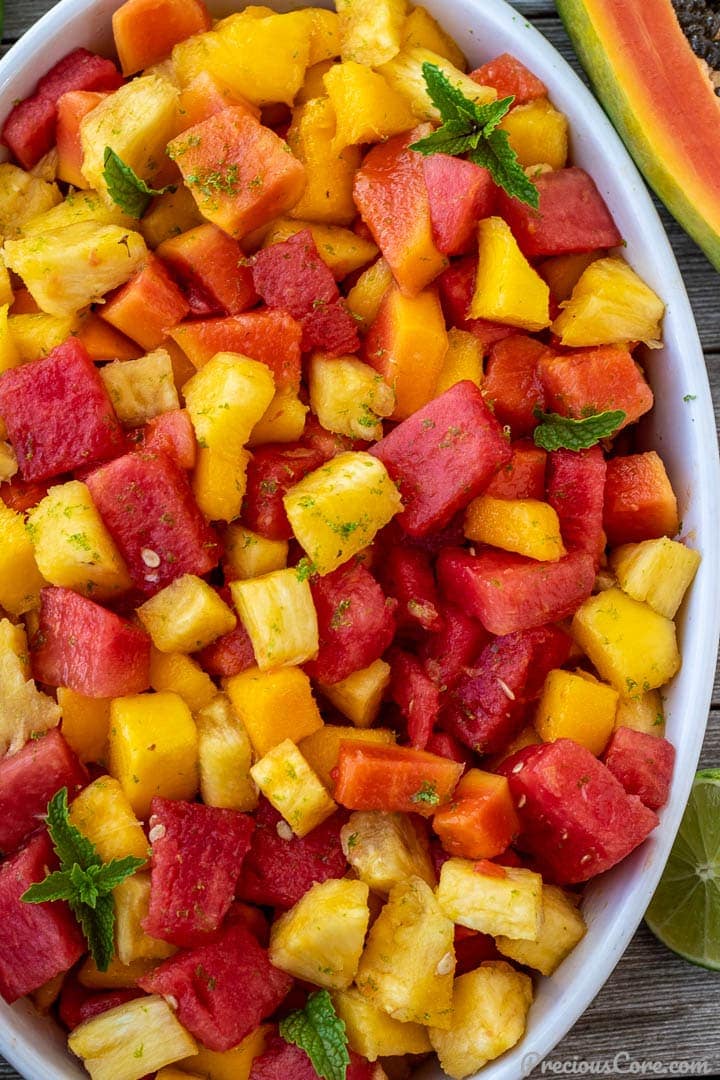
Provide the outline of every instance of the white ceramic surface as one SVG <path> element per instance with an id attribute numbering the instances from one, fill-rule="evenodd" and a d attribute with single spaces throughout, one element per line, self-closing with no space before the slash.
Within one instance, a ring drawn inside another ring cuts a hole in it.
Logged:
<path id="1" fill-rule="evenodd" d="M 603 985 L 631 939 L 654 890 L 682 815 L 699 755 L 709 707 L 720 625 L 720 469 L 712 405 L 702 353 L 685 289 L 668 240 L 637 170 L 593 97 L 551 45 L 524 18 L 501 0 L 422 0 L 464 50 L 473 66 L 507 50 L 528 64 L 548 85 L 553 101 L 571 120 L 572 160 L 592 173 L 627 241 L 627 259 L 667 303 L 663 349 L 646 355 L 647 373 L 656 396 L 656 406 L 642 433 L 645 442 L 663 456 L 679 499 L 684 536 L 704 553 L 703 563 L 680 618 L 683 667 L 666 694 L 667 734 L 678 749 L 671 798 L 661 814 L 661 823 L 645 844 L 614 870 L 596 880 L 587 891 L 584 909 L 589 925 L 588 934 L 552 978 L 540 980 L 525 1039 L 510 1052 L 481 1071 L 483 1080 L 517 1080 L 530 1072 L 572 1026 Z M 7 115 L 13 101 L 30 94 L 38 78 L 72 48 L 82 45 L 111 55 L 110 16 L 121 0 L 62 0 L 15 45 L 0 63 L 0 117 Z M 64 1039 L 53 1024 L 37 1016 L 23 1001 L 10 1008 L 0 1001 L 0 1051 L 27 1080 L 73 1080 L 87 1075 L 64 1050 Z M 225 14 L 244 4 L 220 0 L 209 5 L 215 14 Z M 431 1064 L 421 1071 L 422 1078 L 438 1080 L 441 1070 Z M 291 10 L 303 4 L 270 1 L 277 10 Z"/>

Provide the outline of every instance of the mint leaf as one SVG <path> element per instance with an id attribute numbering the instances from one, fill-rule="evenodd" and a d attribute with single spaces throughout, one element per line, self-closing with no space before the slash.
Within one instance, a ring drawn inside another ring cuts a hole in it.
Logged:
<path id="1" fill-rule="evenodd" d="M 104 170 L 103 175 L 110 197 L 125 213 L 138 219 L 142 217 L 153 197 L 176 191 L 176 185 L 169 185 L 160 189 L 151 188 L 107 145 L 104 151 Z"/>
<path id="2" fill-rule="evenodd" d="M 102 895 L 110 892 L 143 865 L 143 860 L 133 856 L 127 856 L 120 859 L 114 859 L 100 867 L 95 880 L 95 885 Z"/>
<path id="3" fill-rule="evenodd" d="M 465 97 L 461 90 L 454 86 L 437 65 L 424 63 L 422 69 L 429 96 L 440 112 L 442 123 L 439 128 L 424 138 L 410 145 L 410 149 L 425 155 L 440 153 L 461 157 L 466 155 L 471 162 L 487 169 L 495 182 L 511 196 L 537 209 L 539 205 L 539 195 L 536 187 L 527 177 L 510 144 L 507 132 L 498 129 L 498 125 L 509 110 L 514 100 L 513 95 L 482 105 Z"/>
<path id="4" fill-rule="evenodd" d="M 31 885 L 20 898 L 25 902 L 32 903 L 39 903 L 70 899 L 74 894 L 73 886 L 70 879 L 70 871 L 57 871 L 50 874 L 42 881 Z"/>
<path id="5" fill-rule="evenodd" d="M 80 925 L 89 947 L 90 952 L 98 970 L 102 972 L 106 971 L 114 954 L 114 921 L 115 917 L 113 900 L 111 895 L 98 896 L 95 910 L 80 903 L 70 902 L 70 906 Z"/>
<path id="6" fill-rule="evenodd" d="M 549 451 L 553 451 L 562 448 L 576 451 L 589 448 L 601 440 L 615 434 L 626 418 L 626 413 L 622 410 L 600 412 L 582 419 L 573 419 L 554 413 L 545 413 L 538 409 L 535 414 L 541 421 L 534 431 L 533 439 L 536 445 Z"/>
<path id="7" fill-rule="evenodd" d="M 47 811 L 47 826 L 54 849 L 64 869 L 69 869 L 76 863 L 85 870 L 92 865 L 100 865 L 101 861 L 92 843 L 74 826 L 70 823 L 67 796 L 67 788 L 63 787 L 50 800 Z"/>
<path id="8" fill-rule="evenodd" d="M 419 790 L 411 796 L 410 801 L 414 803 L 420 803 L 432 805 L 437 805 L 440 801 L 439 795 L 437 794 L 435 782 L 423 781 Z"/>
<path id="9" fill-rule="evenodd" d="M 282 1038 L 305 1051 L 319 1077 L 323 1080 L 346 1080 L 347 1068 L 350 1062 L 345 1025 L 337 1016 L 329 994 L 325 989 L 309 995 L 304 1009 L 293 1012 L 280 1022 L 279 1029 Z"/>

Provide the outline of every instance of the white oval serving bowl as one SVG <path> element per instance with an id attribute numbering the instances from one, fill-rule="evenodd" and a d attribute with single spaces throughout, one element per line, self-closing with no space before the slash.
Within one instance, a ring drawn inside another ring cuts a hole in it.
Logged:
<path id="1" fill-rule="evenodd" d="M 703 553 L 703 562 L 680 617 L 683 668 L 666 692 L 667 734 L 678 751 L 670 799 L 652 836 L 623 863 L 588 886 L 583 909 L 589 925 L 586 937 L 550 979 L 540 979 L 525 1038 L 512 1050 L 480 1072 L 484 1080 L 516 1080 L 527 1075 L 573 1025 L 604 984 L 631 939 L 653 893 L 683 813 L 702 743 L 711 696 L 720 624 L 720 468 L 712 404 L 704 361 L 690 306 L 674 255 L 642 179 L 599 105 L 561 56 L 522 16 L 502 0 L 422 0 L 476 66 L 501 52 L 513 52 L 544 80 L 554 103 L 570 118 L 572 161 L 591 172 L 627 242 L 626 258 L 667 303 L 663 349 L 646 355 L 646 370 L 656 396 L 655 409 L 643 426 L 643 441 L 663 456 L 679 501 L 683 535 Z M 0 60 L 0 119 L 6 116 L 13 102 L 31 93 L 39 77 L 70 50 L 81 45 L 112 56 L 111 16 L 122 0 L 61 0 Z M 23 1000 L 10 1007 L 0 1000 L 0 1053 L 28 1080 L 80 1080 L 88 1075 L 66 1050 L 64 1034 Z M 222 15 L 246 5 L 210 0 L 212 13 Z M 438 1065 L 425 1065 L 419 1074 L 427 1080 L 440 1080 Z M 285 12 L 307 5 L 269 1 L 272 7 Z"/>

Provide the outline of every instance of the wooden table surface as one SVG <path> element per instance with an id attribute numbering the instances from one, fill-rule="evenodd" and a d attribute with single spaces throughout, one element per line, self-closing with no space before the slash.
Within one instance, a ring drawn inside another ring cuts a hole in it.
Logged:
<path id="1" fill-rule="evenodd" d="M 720 975 L 687 964 L 663 948 L 643 925 L 607 984 L 575 1027 L 534 1075 L 600 1075 L 618 1079 L 631 1075 L 720 1075 Z M 700 250 L 662 209 L 662 214 L 690 295 L 706 355 L 713 392 L 716 418 L 720 418 L 720 280 Z M 577 68 L 568 39 L 555 12 L 553 0 L 516 0 L 516 4 Z M 3 51 L 52 5 L 52 0 L 6 0 Z M 720 766 L 720 682 L 717 673 L 712 705 L 701 765 Z M 0 1080 L 17 1079 L 17 1073 L 0 1058 Z M 702 1062 L 704 1067 L 690 1074 L 680 1063 Z M 25 1080 L 52 1080 L 51 1076 L 36 1076 Z"/>

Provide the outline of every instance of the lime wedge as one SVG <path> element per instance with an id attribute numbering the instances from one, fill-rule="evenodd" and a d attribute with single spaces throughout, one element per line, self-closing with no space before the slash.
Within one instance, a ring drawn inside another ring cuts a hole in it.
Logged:
<path id="1" fill-rule="evenodd" d="M 688 804 L 668 861 L 645 917 L 647 925 L 656 937 L 672 951 L 692 963 L 720 971 L 720 769 L 707 769 L 696 774 Z"/>

